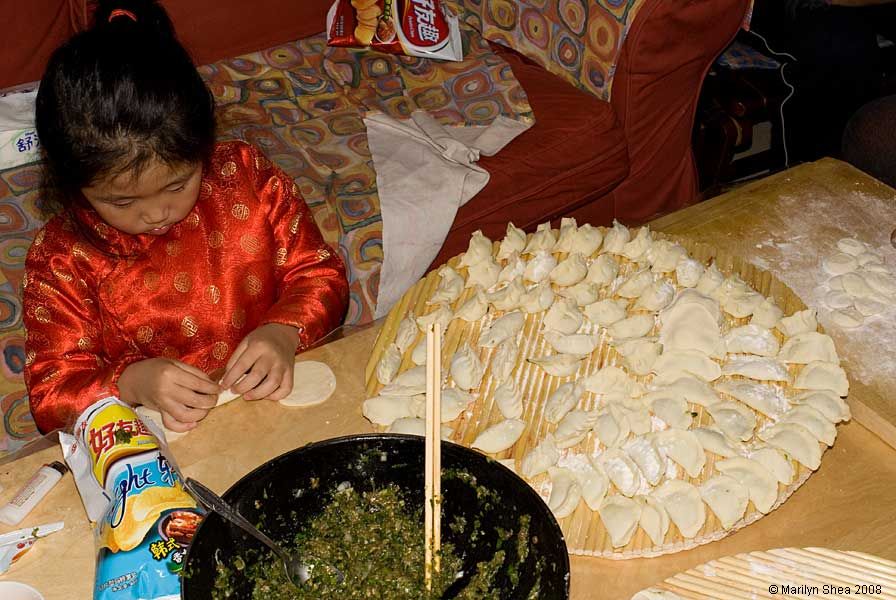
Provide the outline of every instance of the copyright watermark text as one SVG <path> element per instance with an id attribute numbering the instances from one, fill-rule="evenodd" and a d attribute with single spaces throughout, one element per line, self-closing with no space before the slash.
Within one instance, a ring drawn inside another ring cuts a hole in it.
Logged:
<path id="1" fill-rule="evenodd" d="M 856 584 L 852 585 L 832 584 L 814 585 L 781 583 L 783 584 L 769 584 L 768 591 L 770 595 L 784 595 L 810 597 L 824 595 L 858 595 L 856 596 L 864 595 L 883 594 L 883 589 L 881 584 Z"/>

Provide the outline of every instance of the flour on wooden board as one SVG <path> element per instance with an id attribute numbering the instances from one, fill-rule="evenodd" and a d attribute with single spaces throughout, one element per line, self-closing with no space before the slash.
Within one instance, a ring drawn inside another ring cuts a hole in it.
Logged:
<path id="1" fill-rule="evenodd" d="M 874 247 L 891 273 L 896 272 L 896 252 L 890 242 L 890 235 L 896 224 L 896 198 L 871 195 L 861 192 L 851 192 L 846 195 L 812 196 L 812 211 L 787 210 L 787 214 L 795 216 L 796 222 L 773 222 L 769 224 L 770 235 L 756 245 L 750 260 L 758 266 L 773 273 L 796 293 L 808 306 L 818 309 L 818 321 L 834 339 L 851 376 L 865 385 L 882 384 L 896 378 L 896 356 L 893 351 L 896 340 L 896 307 L 891 305 L 881 314 L 866 318 L 860 326 L 848 329 L 837 326 L 831 319 L 833 309 L 824 302 L 830 290 L 827 283 L 831 277 L 821 265 L 824 259 L 838 252 L 837 241 L 843 238 L 854 238 L 856 231 L 875 231 L 872 236 L 865 235 L 859 241 Z M 784 207 L 804 205 L 807 199 L 799 196 L 782 196 L 779 201 Z M 828 240 L 823 243 L 812 243 L 820 239 Z"/>

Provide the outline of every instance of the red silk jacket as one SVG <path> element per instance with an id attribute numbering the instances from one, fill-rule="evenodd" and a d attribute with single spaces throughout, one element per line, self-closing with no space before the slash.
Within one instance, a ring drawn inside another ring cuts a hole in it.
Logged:
<path id="1" fill-rule="evenodd" d="M 266 323 L 284 323 L 299 328 L 301 350 L 340 325 L 348 303 L 348 287 L 343 260 L 326 245 L 310 211 L 293 182 L 255 148 L 242 142 L 219 143 L 203 176 L 199 198 L 189 215 L 162 236 L 125 234 L 107 225 L 86 202 L 50 220 L 37 235 L 27 257 L 24 285 L 24 321 L 27 331 L 25 380 L 29 390 L 31 410 L 40 431 L 70 427 L 76 418 L 105 388 L 118 395 L 117 379 L 129 364 L 147 358 L 163 356 L 178 359 L 217 377 L 240 341 L 255 328 Z"/>

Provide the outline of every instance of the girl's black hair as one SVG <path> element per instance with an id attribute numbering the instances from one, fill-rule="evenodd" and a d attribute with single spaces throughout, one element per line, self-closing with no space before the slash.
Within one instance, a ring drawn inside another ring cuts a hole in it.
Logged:
<path id="1" fill-rule="evenodd" d="M 127 173 L 138 174 L 153 159 L 171 166 L 201 162 L 209 159 L 214 143 L 214 101 L 185 49 L 178 41 L 167 13 L 155 0 L 99 0 L 91 29 L 77 34 L 52 54 L 41 82 L 36 101 L 36 127 L 45 158 L 45 188 L 52 204 L 67 206 L 80 195 L 80 189 L 106 177 Z"/>

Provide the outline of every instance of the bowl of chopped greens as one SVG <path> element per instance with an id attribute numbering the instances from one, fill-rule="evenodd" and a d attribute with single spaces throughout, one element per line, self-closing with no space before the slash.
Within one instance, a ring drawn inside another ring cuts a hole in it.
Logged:
<path id="1" fill-rule="evenodd" d="M 191 543 L 184 570 L 182 600 L 302 600 L 314 598 L 416 600 L 455 598 L 466 600 L 566 600 L 569 593 L 569 561 L 563 535 L 553 515 L 538 495 L 511 470 L 481 454 L 450 442 L 442 442 L 442 543 L 439 572 L 433 575 L 430 592 L 424 586 L 424 440 L 417 435 L 371 434 L 336 438 L 314 443 L 279 456 L 246 475 L 222 497 L 277 542 L 302 557 L 311 566 L 311 579 L 298 589 L 287 582 L 281 562 L 263 546 L 213 512 L 204 520 Z M 333 566 L 344 576 L 335 578 Z"/>

